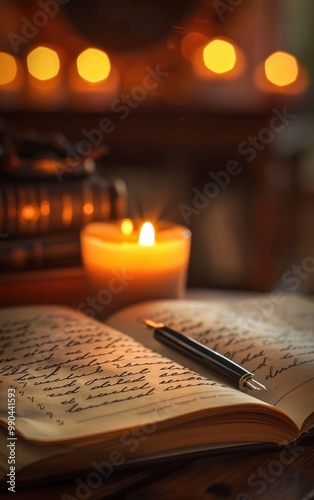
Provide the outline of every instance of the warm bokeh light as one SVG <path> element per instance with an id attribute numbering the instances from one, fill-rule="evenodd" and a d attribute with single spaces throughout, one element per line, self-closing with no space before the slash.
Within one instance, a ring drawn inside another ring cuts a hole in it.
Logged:
<path id="1" fill-rule="evenodd" d="M 140 231 L 138 243 L 142 246 L 153 246 L 155 242 L 155 233 L 153 225 L 149 222 L 145 222 L 142 227 Z"/>
<path id="2" fill-rule="evenodd" d="M 290 53 L 283 51 L 276 51 L 269 56 L 266 60 L 258 65 L 254 72 L 254 81 L 259 90 L 263 92 L 290 95 L 296 95 L 304 93 L 308 89 L 309 83 L 309 77 L 307 69 L 300 64 L 295 56 Z"/>
<path id="3" fill-rule="evenodd" d="M 6 85 L 14 81 L 15 78 L 17 73 L 17 65 L 15 59 L 12 55 L 9 54 L 4 52 L 0 52 L 0 85 Z"/>
<path id="4" fill-rule="evenodd" d="M 60 68 L 60 61 L 57 52 L 52 49 L 45 47 L 40 46 L 30 52 L 27 57 L 27 64 L 28 70 L 31 75 L 37 79 L 42 81 L 49 80 L 53 78 L 58 75 Z"/>
<path id="5" fill-rule="evenodd" d="M 110 61 L 108 55 L 104 52 L 98 49 L 92 48 L 88 48 L 79 55 L 77 59 L 77 67 L 79 75 L 85 80 L 90 83 L 97 83 L 102 81 L 106 79 L 109 75 L 111 68 Z"/>
<path id="6" fill-rule="evenodd" d="M 133 224 L 131 220 L 127 219 L 126 219 L 122 221 L 121 226 L 121 230 L 124 236 L 129 236 L 132 234 L 133 230 Z"/>
<path id="7" fill-rule="evenodd" d="M 48 201 L 42 201 L 41 205 L 40 206 L 40 211 L 42 215 L 46 216 L 50 214 L 50 205 Z"/>
<path id="8" fill-rule="evenodd" d="M 37 207 L 30 205 L 26 205 L 21 208 L 21 216 L 23 220 L 28 221 L 36 221 L 39 215 Z"/>
<path id="9" fill-rule="evenodd" d="M 232 70 L 235 66 L 237 61 L 237 57 L 235 48 L 232 43 L 222 39 L 214 39 L 205 46 L 203 50 L 203 58 L 205 66 L 210 70 L 215 73 L 219 74 L 226 73 Z"/>
<path id="10" fill-rule="evenodd" d="M 94 207 L 92 203 L 87 203 L 89 202 L 85 203 L 84 202 L 83 211 L 85 215 L 89 215 L 93 214 L 94 210 Z"/>
<path id="11" fill-rule="evenodd" d="M 182 40 L 181 45 L 181 51 L 183 56 L 188 60 L 192 61 L 195 53 L 198 48 L 205 45 L 208 41 L 208 37 L 207 36 L 197 32 L 191 32 L 186 35 Z"/>
<path id="12" fill-rule="evenodd" d="M 296 58 L 292 55 L 286 52 L 281 51 L 277 51 L 272 54 L 266 59 L 265 64 L 265 73 L 268 80 L 272 83 L 280 87 L 289 85 L 297 80 L 299 72 L 299 66 Z"/>

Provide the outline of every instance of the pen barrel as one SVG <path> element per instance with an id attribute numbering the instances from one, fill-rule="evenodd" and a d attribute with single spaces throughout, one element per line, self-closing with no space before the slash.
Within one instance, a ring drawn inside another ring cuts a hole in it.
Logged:
<path id="1" fill-rule="evenodd" d="M 200 362 L 205 366 L 225 379 L 227 379 L 237 387 L 239 387 L 240 379 L 247 376 L 252 376 L 251 372 L 250 372 L 231 360 L 188 336 L 174 330 L 165 326 L 156 329 L 154 335 L 159 341 L 172 348 Z"/>

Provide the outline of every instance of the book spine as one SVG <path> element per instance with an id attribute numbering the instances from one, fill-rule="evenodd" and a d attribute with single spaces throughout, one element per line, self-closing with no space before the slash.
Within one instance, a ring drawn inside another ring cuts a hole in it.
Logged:
<path id="1" fill-rule="evenodd" d="M 105 179 L 99 176 L 92 176 L 80 181 L 65 182 L 61 184 L 36 182 L 32 183 L 15 183 L 3 182 L 0 187 L 0 233 L 5 233 L 12 237 L 41 235 L 61 231 L 78 231 L 90 221 L 104 221 L 123 217 L 125 213 L 126 201 L 126 189 L 123 181 L 119 179 Z"/>
<path id="2" fill-rule="evenodd" d="M 52 267 L 75 266 L 81 264 L 80 241 L 80 237 L 78 233 L 61 233 L 57 234 L 34 238 L 35 237 L 2 241 L 0 247 L 0 272 L 8 272 L 32 269 L 40 269 Z"/>

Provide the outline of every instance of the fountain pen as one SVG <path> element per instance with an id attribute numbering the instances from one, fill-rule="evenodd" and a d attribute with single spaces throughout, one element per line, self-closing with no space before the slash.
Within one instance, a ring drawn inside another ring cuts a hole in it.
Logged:
<path id="1" fill-rule="evenodd" d="M 145 325 L 154 329 L 154 335 L 157 340 L 174 349 L 182 353 L 199 361 L 218 374 L 229 380 L 231 384 L 243 391 L 250 390 L 267 390 L 265 386 L 253 379 L 255 375 L 233 361 L 186 335 L 174 330 L 162 323 L 156 323 L 148 318 L 143 320 Z"/>

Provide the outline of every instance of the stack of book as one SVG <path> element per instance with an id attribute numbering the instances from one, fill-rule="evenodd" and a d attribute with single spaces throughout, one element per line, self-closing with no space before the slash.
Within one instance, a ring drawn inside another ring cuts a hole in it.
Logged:
<path id="1" fill-rule="evenodd" d="M 94 157 L 104 153 L 105 149 L 98 150 L 88 157 L 79 156 L 72 145 L 61 135 L 44 136 L 37 134 L 22 136 L 9 134 L 5 126 L 1 124 L 0 133 L 0 271 L 5 272 L 75 266 L 80 265 L 80 231 L 83 226 L 92 221 L 106 221 L 124 216 L 126 204 L 126 189 L 123 180 L 102 177 L 96 170 Z"/>
<path id="2" fill-rule="evenodd" d="M 122 217 L 124 212 L 124 184 L 118 179 L 105 179 L 96 174 L 92 174 L 84 178 L 66 181 L 59 185 L 54 182 L 13 182 L 7 179 L 0 184 L 0 231 L 1 235 L 0 252 L 0 269 L 4 271 L 50 267 L 57 267 L 63 265 L 76 265 L 80 263 L 80 244 L 79 237 L 80 229 L 87 223 L 94 220 L 103 221 Z"/>

